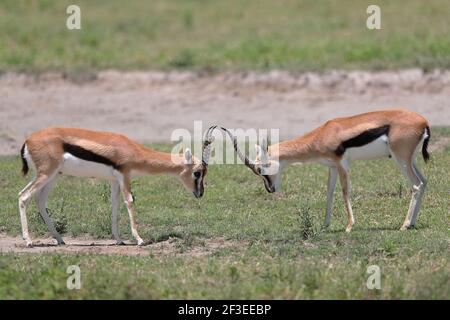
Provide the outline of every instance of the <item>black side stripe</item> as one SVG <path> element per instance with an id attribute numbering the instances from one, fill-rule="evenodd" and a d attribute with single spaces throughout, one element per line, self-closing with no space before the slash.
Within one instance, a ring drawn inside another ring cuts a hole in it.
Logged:
<path id="1" fill-rule="evenodd" d="M 83 148 L 79 146 L 67 143 L 63 143 L 63 148 L 64 152 L 70 153 L 74 156 L 87 161 L 95 162 L 107 165 L 112 167 L 117 170 L 120 169 L 120 165 L 118 165 L 109 159 L 105 157 Z"/>
<path id="2" fill-rule="evenodd" d="M 355 147 L 359 147 L 367 144 L 375 140 L 383 135 L 388 135 L 389 131 L 389 125 L 385 125 L 385 126 L 374 128 L 363 132 L 357 136 L 342 142 L 335 150 L 335 154 L 339 156 L 343 155 L 348 148 Z"/>

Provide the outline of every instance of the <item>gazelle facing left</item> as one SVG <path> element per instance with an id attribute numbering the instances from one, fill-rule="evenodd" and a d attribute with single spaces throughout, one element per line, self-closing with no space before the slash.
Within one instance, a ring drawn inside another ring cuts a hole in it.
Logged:
<path id="1" fill-rule="evenodd" d="M 21 150 L 21 154 L 23 165 L 22 171 L 25 176 L 31 166 L 36 170 L 36 176 L 19 194 L 19 206 L 23 237 L 28 247 L 33 245 L 29 234 L 26 213 L 26 203 L 35 194 L 39 212 L 58 244 L 64 244 L 62 237 L 57 231 L 47 212 L 46 203 L 49 192 L 59 175 L 67 175 L 100 178 L 109 180 L 111 185 L 112 219 L 112 234 L 119 245 L 123 243 L 119 235 L 117 222 L 121 191 L 129 216 L 132 234 L 139 246 L 145 243 L 138 233 L 130 185 L 130 181 L 133 176 L 143 174 L 170 174 L 178 177 L 186 188 L 197 198 L 202 197 L 204 192 L 203 182 L 206 174 L 210 147 L 209 130 L 203 148 L 203 158 L 201 162 L 192 155 L 188 148 L 183 154 L 178 155 L 156 151 L 141 145 L 122 135 L 111 133 L 94 131 L 76 128 L 50 127 L 32 133 L 26 140 Z"/>
<path id="2" fill-rule="evenodd" d="M 392 157 L 412 186 L 412 196 L 408 212 L 401 228 L 403 230 L 415 225 L 427 181 L 417 167 L 415 159 L 420 147 L 425 161 L 429 158 L 427 148 L 430 137 L 430 130 L 427 120 L 419 114 L 403 109 L 392 109 L 370 112 L 349 117 L 331 120 L 306 134 L 291 140 L 284 141 L 268 148 L 265 142 L 257 146 L 257 158 L 253 161 L 247 158 L 239 148 L 235 137 L 227 130 L 223 128 L 234 142 L 234 147 L 241 160 L 257 175 L 262 177 L 267 192 L 274 192 L 279 189 L 281 173 L 286 165 L 297 162 L 315 162 L 328 166 L 329 170 L 325 225 L 329 225 L 333 198 L 337 177 L 339 177 L 348 218 L 346 231 L 350 232 L 355 221 L 349 197 L 349 185 L 348 166 L 352 161 L 386 157 Z"/>

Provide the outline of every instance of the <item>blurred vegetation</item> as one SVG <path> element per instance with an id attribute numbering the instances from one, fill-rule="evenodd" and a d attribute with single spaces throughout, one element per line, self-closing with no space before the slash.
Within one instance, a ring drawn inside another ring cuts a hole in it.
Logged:
<path id="1" fill-rule="evenodd" d="M 373 2 L 357 0 L 322 0 L 318 1 L 296 0 L 233 0 L 221 1 L 199 0 L 130 0 L 125 2 L 118 0 L 75 1 L 81 7 L 82 29 L 77 31 L 66 29 L 66 7 L 75 2 L 70 0 L 1 0 L 0 5 L 0 70 L 38 71 L 53 70 L 93 70 L 109 68 L 124 69 L 164 69 L 181 68 L 218 70 L 283 68 L 293 70 L 320 70 L 332 68 L 347 69 L 379 69 L 417 67 L 426 69 L 439 67 L 447 69 L 450 65 L 450 2 L 446 0 L 377 1 L 382 13 L 382 30 L 367 30 L 366 25 L 366 7 Z"/>

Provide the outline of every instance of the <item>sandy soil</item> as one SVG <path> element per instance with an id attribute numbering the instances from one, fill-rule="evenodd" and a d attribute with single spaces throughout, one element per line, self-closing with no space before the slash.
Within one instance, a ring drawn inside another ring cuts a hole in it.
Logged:
<path id="1" fill-rule="evenodd" d="M 83 253 L 109 254 L 130 255 L 169 255 L 167 254 L 194 256 L 203 256 L 212 254 L 219 249 L 233 247 L 238 248 L 247 244 L 241 240 L 241 242 L 228 240 L 220 237 L 196 241 L 196 244 L 189 246 L 183 246 L 180 239 L 172 238 L 165 241 L 139 246 L 129 241 L 125 241 L 125 245 L 116 245 L 114 240 L 94 239 L 88 236 L 74 238 L 65 236 L 64 240 L 67 245 L 57 246 L 55 240 L 51 238 L 33 238 L 33 248 L 26 247 L 25 242 L 19 237 L 8 236 L 4 234 L 0 234 L 0 253 L 6 253 L 10 252 L 21 253 Z"/>
<path id="2" fill-rule="evenodd" d="M 53 73 L 30 76 L 24 74 L 6 73 L 0 76 L 0 154 L 17 154 L 26 135 L 39 128 L 51 125 L 77 126 L 123 133 L 141 142 L 169 141 L 172 131 L 177 128 L 193 129 L 193 120 L 203 120 L 203 128 L 213 124 L 220 124 L 232 128 L 279 128 L 282 139 L 296 136 L 331 118 L 382 108 L 401 106 L 417 111 L 429 119 L 432 125 L 450 125 L 449 99 L 450 95 L 450 71 L 436 71 L 425 73 L 420 70 L 404 70 L 372 73 L 358 71 L 348 72 L 333 71 L 322 74 L 309 73 L 295 74 L 282 71 L 263 73 L 248 72 L 211 74 L 188 72 L 130 72 L 104 71 L 95 75 L 75 76 Z"/>

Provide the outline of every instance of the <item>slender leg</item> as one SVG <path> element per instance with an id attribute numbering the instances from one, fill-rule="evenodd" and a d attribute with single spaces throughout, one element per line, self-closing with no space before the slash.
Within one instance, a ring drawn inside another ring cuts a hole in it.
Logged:
<path id="1" fill-rule="evenodd" d="M 112 214 L 112 233 L 118 245 L 123 245 L 124 243 L 120 237 L 119 235 L 118 228 L 118 215 L 120 203 L 120 189 L 119 182 L 117 181 L 112 181 L 111 184 L 111 192 Z"/>
<path id="2" fill-rule="evenodd" d="M 48 211 L 46 207 L 46 202 L 48 198 L 48 195 L 56 180 L 56 177 L 46 183 L 46 185 L 41 188 L 36 194 L 36 200 L 39 211 L 43 219 L 52 235 L 57 241 L 58 245 L 62 245 L 65 244 L 61 236 L 57 231 L 51 219 L 48 214 Z"/>
<path id="3" fill-rule="evenodd" d="M 26 213 L 26 204 L 31 197 L 45 185 L 48 181 L 48 175 L 38 175 L 35 180 L 22 190 L 19 194 L 19 207 L 23 239 L 25 240 L 28 247 L 32 247 L 32 242 L 29 233 L 27 220 Z"/>
<path id="4" fill-rule="evenodd" d="M 337 169 L 334 167 L 330 167 L 329 170 L 328 180 L 327 189 L 327 200 L 326 215 L 324 224 L 325 226 L 329 226 L 330 222 L 332 206 L 333 202 L 333 196 L 335 189 L 337 178 Z"/>
<path id="5" fill-rule="evenodd" d="M 338 165 L 337 167 L 337 171 L 339 175 L 340 183 L 342 188 L 343 196 L 347 213 L 348 217 L 348 223 L 346 228 L 346 232 L 350 232 L 355 221 L 349 197 L 349 191 L 350 187 L 349 182 L 346 166 Z"/>
<path id="6" fill-rule="evenodd" d="M 389 133 L 389 143 L 391 154 L 412 187 L 412 196 L 407 214 L 400 230 L 405 230 L 414 224 L 416 221 L 421 201 L 425 188 L 426 180 L 417 168 L 414 162 L 417 154 L 422 146 L 423 136 L 419 136 L 415 130 L 408 131 L 408 129 L 403 128 L 402 130 L 393 128 Z"/>
<path id="7" fill-rule="evenodd" d="M 412 195 L 410 203 L 409 208 L 404 221 L 400 229 L 401 230 L 405 230 L 409 228 L 412 224 L 413 215 L 417 207 L 418 211 L 418 206 L 421 195 L 424 191 L 421 191 L 422 187 L 422 183 L 415 171 L 413 167 L 413 162 L 409 158 L 408 160 L 400 158 L 399 156 L 392 156 L 400 168 L 403 174 L 409 182 L 412 188 Z"/>
<path id="8" fill-rule="evenodd" d="M 426 188 L 427 182 L 426 178 L 424 177 L 417 167 L 415 161 L 411 164 L 413 165 L 413 169 L 418 178 L 419 178 L 421 182 L 419 186 L 419 192 L 417 201 L 416 205 L 412 214 L 410 225 L 410 227 L 415 226 L 420 208 L 422 200 L 422 198 Z"/>
<path id="9" fill-rule="evenodd" d="M 137 226 L 134 209 L 132 204 L 133 202 L 133 198 L 131 192 L 130 180 L 129 175 L 125 174 L 120 177 L 119 182 L 127 209 L 129 216 L 131 229 L 133 237 L 136 239 L 138 245 L 142 245 L 145 243 L 139 235 L 137 230 Z"/>

